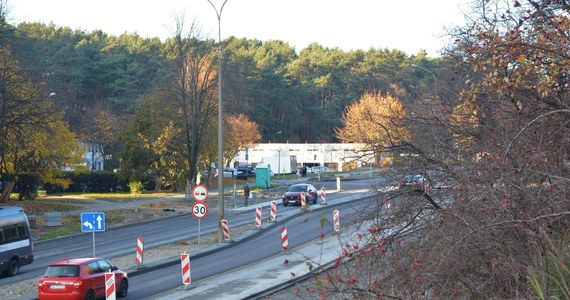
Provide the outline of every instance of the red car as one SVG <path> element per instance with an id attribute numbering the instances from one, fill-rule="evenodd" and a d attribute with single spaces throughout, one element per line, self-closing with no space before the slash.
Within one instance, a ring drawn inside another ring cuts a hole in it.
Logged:
<path id="1" fill-rule="evenodd" d="M 291 185 L 288 191 L 284 193 L 283 198 L 282 196 L 283 205 L 286 206 L 289 204 L 297 204 L 301 205 L 301 192 L 305 192 L 306 196 L 306 201 L 307 203 L 311 202 L 316 205 L 318 197 L 316 188 L 312 185 L 303 183 L 304 184 L 297 184 Z"/>
<path id="2" fill-rule="evenodd" d="M 105 273 L 111 270 L 115 275 L 115 287 L 117 297 L 123 297 L 127 296 L 129 286 L 127 273 L 119 270 L 105 259 L 97 258 L 77 258 L 73 259 L 66 259 L 55 262 L 49 265 L 44 275 L 38 282 L 38 296 L 39 300 L 47 300 L 51 299 L 58 300 L 73 299 L 90 300 L 105 297 Z"/>

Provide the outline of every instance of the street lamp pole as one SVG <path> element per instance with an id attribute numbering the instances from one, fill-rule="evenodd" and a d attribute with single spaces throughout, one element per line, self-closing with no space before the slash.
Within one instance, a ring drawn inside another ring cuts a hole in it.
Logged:
<path id="1" fill-rule="evenodd" d="M 270 136 L 269 144 L 270 142 L 271 144 L 271 138 L 272 138 L 279 134 L 282 134 L 282 131 L 279 131 Z"/>
<path id="2" fill-rule="evenodd" d="M 280 147 L 277 151 L 278 151 L 278 171 L 276 175 L 277 175 L 281 174 L 280 161 L 280 156 L 281 158 L 280 154 L 282 150 Z"/>
<path id="3" fill-rule="evenodd" d="M 435 81 L 437 78 L 435 74 L 431 71 L 430 70 L 420 66 L 416 64 L 413 64 L 412 62 L 411 66 L 414 67 L 421 69 L 431 74 L 434 78 Z"/>
<path id="4" fill-rule="evenodd" d="M 210 0 L 207 0 L 213 7 L 216 13 L 218 21 L 218 45 L 219 55 L 218 78 L 218 242 L 224 242 L 221 220 L 224 219 L 224 198 L 223 165 L 223 121 L 222 98 L 222 56 L 223 58 L 221 40 L 221 15 L 224 7 L 228 0 L 224 0 L 224 1 L 219 10 L 216 7 Z"/>

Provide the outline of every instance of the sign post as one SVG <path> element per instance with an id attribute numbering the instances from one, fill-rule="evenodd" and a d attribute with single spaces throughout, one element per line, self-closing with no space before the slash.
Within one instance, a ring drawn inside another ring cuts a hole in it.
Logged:
<path id="1" fill-rule="evenodd" d="M 92 213 L 81 213 L 81 228 L 82 232 L 92 232 L 93 250 L 93 257 L 96 257 L 95 250 L 95 232 L 105 232 L 105 212 L 94 212 Z"/>
<path id="2" fill-rule="evenodd" d="M 194 217 L 198 218 L 198 247 L 200 244 L 200 220 L 205 217 L 208 213 L 208 208 L 206 204 L 202 202 L 208 198 L 208 191 L 206 187 L 202 185 L 197 185 L 192 189 L 192 194 L 193 198 L 197 201 L 192 207 L 192 213 Z"/>
<path id="3" fill-rule="evenodd" d="M 208 206 L 203 202 L 195 202 L 193 206 L 192 207 L 192 213 L 198 220 L 198 247 L 200 244 L 200 220 L 208 215 Z"/>

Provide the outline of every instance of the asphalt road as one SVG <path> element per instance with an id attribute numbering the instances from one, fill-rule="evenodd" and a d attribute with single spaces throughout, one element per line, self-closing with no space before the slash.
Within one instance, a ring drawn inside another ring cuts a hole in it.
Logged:
<path id="1" fill-rule="evenodd" d="M 96 256 L 103 257 L 112 257 L 133 253 L 137 237 L 144 236 L 146 249 L 184 239 L 197 238 L 198 232 L 198 220 L 190 215 L 183 216 L 114 229 L 95 234 Z M 254 239 L 234 245 L 223 250 L 191 261 L 193 280 L 199 280 L 237 268 L 276 254 L 281 251 L 279 227 L 265 230 Z M 93 255 L 93 235 L 88 233 L 35 244 L 34 249 L 35 260 L 33 264 L 23 267 L 19 275 L 0 279 L 0 285 L 12 283 L 36 277 L 44 272 L 49 263 L 67 257 L 89 257 Z M 170 267 L 130 278 L 131 286 L 128 299 L 140 299 L 181 285 L 179 264 Z M 288 229 L 291 247 L 307 242 L 318 237 L 320 232 L 326 229 L 321 227 L 320 222 L 323 217 L 332 218 L 332 212 L 327 208 L 316 213 L 304 214 L 284 224 Z M 327 195 L 327 201 L 334 202 L 335 198 L 352 194 L 351 190 L 361 190 L 369 188 L 376 180 L 343 181 L 343 192 Z M 217 212 L 211 211 L 209 215 L 200 221 L 201 235 L 217 231 Z M 254 222 L 251 212 L 225 214 L 230 224 L 237 226 Z M 325 182 L 328 191 L 336 189 L 336 182 Z M 299 211 L 299 207 L 284 207 L 279 203 L 278 211 L 289 209 Z"/>
<path id="2" fill-rule="evenodd" d="M 283 253 L 281 242 L 281 226 L 274 226 L 263 231 L 252 239 L 228 247 L 221 251 L 193 259 L 191 254 L 191 274 L 193 283 L 198 281 L 250 265 L 276 255 Z M 294 251 L 294 248 L 311 241 L 319 239 L 320 233 L 328 234 L 332 232 L 332 218 L 334 208 L 343 211 L 343 222 L 349 222 L 353 211 L 366 205 L 366 201 L 353 201 L 344 204 L 307 213 L 301 213 L 286 221 L 282 226 L 288 229 L 290 251 Z M 130 278 L 131 286 L 127 299 L 144 299 L 169 290 L 182 286 L 181 271 L 180 263 Z M 329 222 L 321 225 L 324 217 Z M 257 274 L 251 274 L 253 278 Z"/>

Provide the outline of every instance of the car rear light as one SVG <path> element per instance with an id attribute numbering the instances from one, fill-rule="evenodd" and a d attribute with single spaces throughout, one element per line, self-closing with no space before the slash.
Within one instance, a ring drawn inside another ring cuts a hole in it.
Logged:
<path id="1" fill-rule="evenodd" d="M 38 283 L 38 287 L 42 287 L 44 284 L 42 280 L 41 279 Z"/>
<path id="2" fill-rule="evenodd" d="M 83 286 L 84 282 L 84 281 L 80 279 L 78 280 L 75 282 L 74 281 L 73 287 L 77 289 L 81 288 Z"/>

